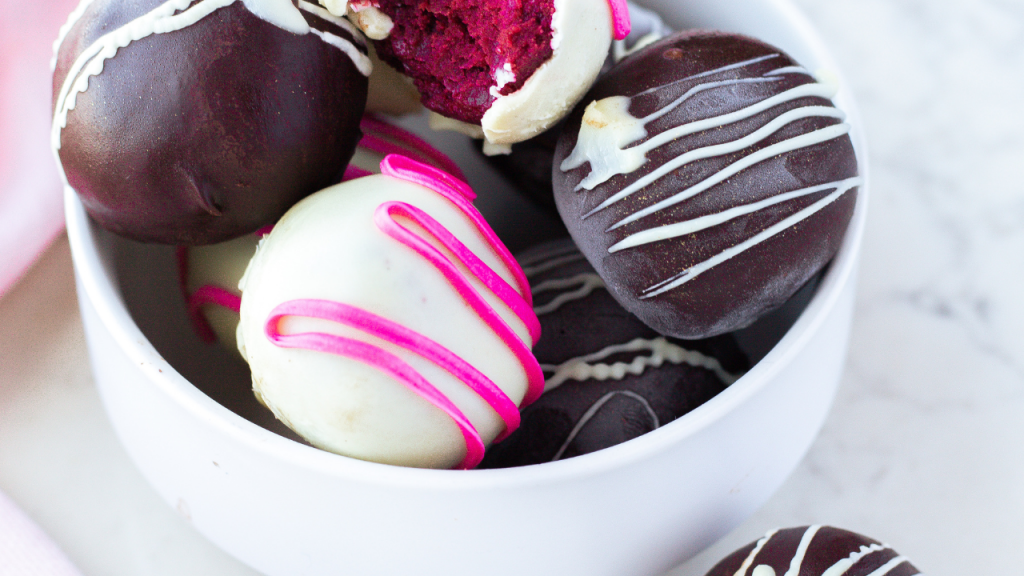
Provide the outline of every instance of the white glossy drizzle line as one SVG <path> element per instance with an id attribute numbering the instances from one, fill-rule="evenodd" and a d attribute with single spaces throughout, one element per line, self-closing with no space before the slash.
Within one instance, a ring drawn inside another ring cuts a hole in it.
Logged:
<path id="1" fill-rule="evenodd" d="M 802 536 L 794 556 L 791 560 L 790 567 L 783 576 L 798 576 L 805 556 L 812 540 L 815 535 L 821 527 L 820 525 L 814 525 L 807 528 Z"/>
<path id="2" fill-rule="evenodd" d="M 638 401 L 644 408 L 652 419 L 655 429 L 660 428 L 660 420 L 648 401 L 640 395 L 628 390 L 610 391 L 592 404 L 576 424 L 551 461 L 556 461 L 560 459 L 566 450 L 582 429 L 596 414 L 600 408 L 614 397 L 618 395 L 626 396 Z"/>
<path id="3" fill-rule="evenodd" d="M 334 34 L 310 27 L 310 31 L 328 44 L 339 49 L 348 56 L 361 74 L 368 77 L 372 72 L 372 61 L 350 41 Z M 335 16 L 320 6 L 303 0 L 299 0 L 299 8 L 317 16 L 342 28 L 348 32 L 358 41 L 361 46 L 365 46 L 362 33 L 346 18 Z"/>
<path id="4" fill-rule="evenodd" d="M 888 562 L 871 573 L 867 576 L 882 576 L 889 573 L 903 563 L 909 560 L 903 556 L 896 556 Z"/>
<path id="5" fill-rule="evenodd" d="M 542 250 L 532 251 L 524 257 L 518 259 L 521 267 L 533 266 L 553 258 L 569 254 L 580 254 L 574 243 L 568 241 L 561 243 L 554 243 L 551 245 L 545 245 Z"/>
<path id="6" fill-rule="evenodd" d="M 775 156 L 831 140 L 849 133 L 849 124 L 841 123 L 799 135 L 766 147 L 746 156 L 706 179 L 670 197 L 635 212 L 612 225 L 607 231 L 613 230 L 686 200 L 752 166 Z M 820 106 L 808 106 L 786 112 L 751 134 L 732 142 L 692 150 L 668 162 L 638 181 L 644 184 L 635 188 L 631 186 L 616 195 L 616 201 L 686 164 L 699 160 L 736 152 L 764 140 L 790 123 L 807 117 L 829 117 L 844 120 L 844 114 L 836 108 Z M 611 203 L 607 201 L 584 217 L 591 215 Z"/>
<path id="7" fill-rule="evenodd" d="M 653 87 L 638 93 L 637 95 L 652 93 L 663 89 L 666 87 L 700 78 L 706 77 L 744 67 L 761 62 L 780 57 L 782 54 L 775 53 L 728 65 L 715 69 L 696 74 L 677 80 L 671 82 L 667 84 Z"/>
<path id="8" fill-rule="evenodd" d="M 102 73 L 105 61 L 114 57 L 119 49 L 149 36 L 181 30 L 198 22 L 218 9 L 232 4 L 237 0 L 201 0 L 190 6 L 192 0 L 169 0 L 147 13 L 102 36 L 80 54 L 69 70 L 58 96 L 51 136 L 51 144 L 55 152 L 60 149 L 60 135 L 67 122 L 68 113 L 75 107 L 77 95 L 86 91 L 91 77 Z M 259 17 L 292 32 L 303 33 L 311 29 L 299 15 L 297 20 L 284 8 L 281 0 L 241 0 L 249 10 Z M 69 30 L 81 16 L 87 6 L 87 0 L 72 13 L 60 36 L 54 51 L 58 51 Z M 347 40 L 331 35 L 337 42 L 332 41 L 317 33 L 327 42 L 339 48 L 345 43 L 356 53 L 364 57 Z M 361 72 L 360 64 L 347 49 L 342 48 Z M 298 31 L 300 20 L 304 30 Z"/>
<path id="9" fill-rule="evenodd" d="M 872 544 L 869 546 L 861 546 L 858 550 L 853 552 L 846 558 L 842 559 L 824 571 L 821 576 L 841 576 L 864 557 L 875 552 L 888 549 L 888 546 L 877 544 Z"/>
<path id="10" fill-rule="evenodd" d="M 850 189 L 861 184 L 863 179 L 855 177 L 839 182 L 836 190 L 823 198 L 760 232 L 747 240 L 731 247 L 711 258 L 689 268 L 670 278 L 644 289 L 640 299 L 651 298 L 688 282 L 707 270 L 745 251 L 809 217 L 837 199 Z"/>
<path id="11" fill-rule="evenodd" d="M 585 257 L 574 248 L 553 257 L 549 260 L 540 262 L 531 266 L 523 266 L 524 272 L 528 278 L 541 273 L 548 271 L 561 265 L 583 260 Z"/>
<path id="12" fill-rule="evenodd" d="M 836 108 L 821 106 L 812 106 L 795 109 L 781 115 L 754 133 L 731 142 L 692 150 L 672 160 L 608 198 L 584 216 L 588 217 L 645 187 L 669 173 L 690 162 L 720 154 L 734 152 L 761 140 L 785 126 L 778 121 L 785 116 L 791 122 L 803 117 L 793 113 L 808 109 L 821 113 L 806 116 L 820 115 L 845 120 L 845 115 Z M 812 96 L 830 98 L 835 92 L 835 86 L 817 83 L 811 83 L 796 87 L 737 111 L 714 117 L 685 124 L 666 131 L 636 147 L 628 150 L 638 149 L 645 154 L 656 147 L 693 133 L 722 126 L 746 119 L 780 104 L 801 98 Z M 736 84 L 740 82 L 722 82 L 712 87 Z M 703 182 L 688 189 L 693 190 L 701 186 Z M 700 188 L 690 196 L 706 188 Z M 775 129 L 766 131 L 770 126 Z M 751 79 L 761 81 L 766 79 Z"/>
<path id="13" fill-rule="evenodd" d="M 605 287 L 604 281 L 595 273 L 582 273 L 572 277 L 547 280 L 530 289 L 535 297 L 538 293 L 555 290 L 560 290 L 578 285 L 578 289 L 561 293 L 544 305 L 534 307 L 534 313 L 539 316 L 553 312 L 568 302 L 578 300 L 586 297 L 596 289 Z"/>
<path id="14" fill-rule="evenodd" d="M 592 379 L 601 381 L 611 379 L 620 380 L 628 374 L 640 375 L 649 367 L 659 367 L 666 361 L 676 364 L 686 363 L 692 366 L 706 369 L 712 371 L 727 385 L 732 384 L 738 377 L 725 371 L 717 359 L 695 351 L 688 350 L 668 341 L 663 337 L 652 339 L 637 338 L 627 343 L 611 345 L 597 352 L 568 360 L 558 365 L 546 364 L 541 365 L 542 370 L 554 374 L 545 380 L 545 391 L 549 391 L 569 380 L 583 381 Z M 630 363 L 618 362 L 610 365 L 598 362 L 615 354 L 641 351 L 651 351 L 651 356 L 637 356 Z"/>
<path id="15" fill-rule="evenodd" d="M 622 99 L 619 126 L 636 126 L 628 132 L 616 127 L 614 137 L 611 130 L 592 130 L 586 121 L 588 117 L 585 113 L 576 145 L 570 155 L 561 162 L 560 169 L 566 171 L 576 168 L 589 161 L 591 170 L 575 187 L 574 192 L 583 189 L 591 190 L 616 175 L 632 172 L 646 161 L 646 153 L 663 143 L 690 133 L 728 123 L 721 120 L 726 116 L 715 117 L 682 125 L 668 131 L 637 146 L 629 146 L 648 135 L 644 126 L 650 122 L 658 119 L 699 93 L 721 87 L 744 84 L 776 82 L 775 78 L 744 78 L 705 83 L 695 86 L 669 104 L 640 119 L 633 118 L 628 111 L 631 99 L 624 97 L 611 97 L 603 100 Z M 640 161 L 634 161 L 633 157 L 638 157 Z"/>
<path id="16" fill-rule="evenodd" d="M 53 54 L 50 63 L 51 72 L 55 70 L 56 66 L 59 49 L 67 35 L 76 23 L 79 21 L 86 10 L 91 4 L 93 0 L 81 0 L 77 7 L 70 13 L 67 20 L 58 31 L 58 35 L 53 44 Z"/>
<path id="17" fill-rule="evenodd" d="M 618 114 L 620 121 L 611 128 L 600 133 L 596 130 L 591 130 L 586 121 L 582 123 L 577 143 L 570 155 L 561 162 L 560 169 L 566 171 L 576 168 L 589 161 L 592 170 L 576 187 L 577 192 L 582 188 L 591 189 L 615 175 L 633 171 L 643 164 L 645 159 L 642 151 L 625 148 L 648 135 L 643 127 L 646 123 L 657 119 L 694 95 L 702 91 L 722 86 L 745 83 L 776 81 L 769 78 L 750 78 L 729 80 L 703 84 L 694 87 L 666 106 L 642 119 L 633 118 L 628 112 L 630 98 L 614 97 L 609 99 L 622 98 L 625 102 Z M 726 66 L 694 75 L 640 92 L 637 96 L 664 89 L 675 84 L 732 70 L 777 57 L 780 54 L 772 54 Z M 587 106 L 593 106 L 597 101 Z"/>
<path id="18" fill-rule="evenodd" d="M 773 529 L 767 533 L 760 539 L 756 543 L 754 547 L 745 559 L 738 570 L 735 572 L 734 576 L 744 576 L 747 570 L 756 558 L 756 557 L 764 546 L 778 531 L 778 529 Z"/>
<path id="19" fill-rule="evenodd" d="M 755 202 L 738 206 L 719 212 L 663 226 L 647 229 L 629 236 L 607 249 L 611 253 L 649 243 L 681 236 L 719 225 L 733 219 L 794 199 L 838 187 L 847 190 L 860 183 L 860 178 L 850 178 L 844 180 L 817 185 L 780 194 Z"/>

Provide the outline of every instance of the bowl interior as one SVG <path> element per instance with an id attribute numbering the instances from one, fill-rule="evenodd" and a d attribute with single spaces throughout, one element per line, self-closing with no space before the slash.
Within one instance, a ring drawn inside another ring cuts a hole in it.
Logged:
<path id="1" fill-rule="evenodd" d="M 297 460 L 342 475 L 371 473 L 390 482 L 421 482 L 438 474 L 461 483 L 487 483 L 563 477 L 606 466 L 618 466 L 666 442 L 678 442 L 770 382 L 779 364 L 787 361 L 813 334 L 817 320 L 831 308 L 840 287 L 853 273 L 864 224 L 867 187 L 863 185 L 851 226 L 841 251 L 828 269 L 810 282 L 787 305 L 736 334 L 738 341 L 756 366 L 730 388 L 690 414 L 636 440 L 603 451 L 555 463 L 505 470 L 474 471 L 467 473 L 415 470 L 355 461 L 311 448 L 277 420 L 253 398 L 247 365 L 223 348 L 202 343 L 189 325 L 178 281 L 174 247 L 135 243 L 110 234 L 91 224 L 73 193 L 67 193 L 68 227 L 82 289 L 130 356 L 159 359 L 171 368 L 152 378 L 153 384 L 167 390 L 170 398 L 187 398 L 191 409 L 214 422 L 289 460 Z M 642 3 L 656 9 L 676 28 L 693 27 L 716 28 L 753 35 L 778 45 L 810 69 L 836 68 L 815 35 L 791 4 L 783 0 L 738 0 L 726 3 L 709 0 L 649 0 Z M 479 197 L 477 206 L 514 253 L 538 242 L 564 235 L 560 223 L 517 193 L 482 161 L 462 135 L 428 131 L 424 115 L 401 120 L 460 163 Z M 848 112 L 862 171 L 866 176 L 866 156 L 857 113 L 845 89 L 836 99 L 838 106 Z"/>

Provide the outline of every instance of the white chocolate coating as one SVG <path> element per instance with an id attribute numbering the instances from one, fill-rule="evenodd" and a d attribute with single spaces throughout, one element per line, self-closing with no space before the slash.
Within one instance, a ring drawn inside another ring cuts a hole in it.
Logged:
<path id="1" fill-rule="evenodd" d="M 455 423 L 442 411 L 374 367 L 345 357 L 303 349 L 280 348 L 267 339 L 263 329 L 272 309 L 284 302 L 299 299 L 324 299 L 352 305 L 408 327 L 448 349 L 484 373 L 518 405 L 526 393 L 528 381 L 522 364 L 480 317 L 463 301 L 443 275 L 420 255 L 375 227 L 374 212 L 380 204 L 390 201 L 408 202 L 437 220 L 506 281 L 514 285 L 514 277 L 468 219 L 451 202 L 421 186 L 387 176 L 373 175 L 337 185 L 312 195 L 291 209 L 261 244 L 240 284 L 243 294 L 238 343 L 252 370 L 254 391 L 283 422 L 318 447 L 357 458 L 408 466 L 449 468 L 459 463 L 467 449 Z M 489 444 L 504 428 L 504 423 L 486 402 L 450 374 L 417 355 L 356 329 L 317 319 L 287 317 L 280 322 L 281 333 L 316 331 L 358 339 L 382 348 L 404 360 L 454 402 Z M 477 286 L 477 290 L 528 347 L 533 344 L 524 324 L 490 292 Z"/>
<path id="2" fill-rule="evenodd" d="M 581 99 L 596 78 L 608 53 L 612 38 L 612 17 L 608 3 L 589 0 L 555 0 L 555 12 L 552 18 L 552 57 L 535 71 L 519 90 L 496 99 L 484 115 L 481 124 L 486 140 L 493 144 L 511 144 L 531 138 L 554 125 Z"/>
<path id="3" fill-rule="evenodd" d="M 257 234 L 249 234 L 226 242 L 189 247 L 187 257 L 186 289 L 190 295 L 203 286 L 217 286 L 240 297 L 238 283 L 256 250 L 259 240 Z M 216 336 L 218 343 L 231 350 L 237 352 L 235 338 L 238 322 L 238 313 L 224 307 L 210 304 L 202 307 L 204 317 Z"/>

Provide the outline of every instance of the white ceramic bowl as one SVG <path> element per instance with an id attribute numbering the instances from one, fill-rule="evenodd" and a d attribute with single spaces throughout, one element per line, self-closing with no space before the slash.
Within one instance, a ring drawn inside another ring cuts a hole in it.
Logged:
<path id="1" fill-rule="evenodd" d="M 269 576 L 345 574 L 640 575 L 663 573 L 726 534 L 766 501 L 802 458 L 823 423 L 841 375 L 853 307 L 856 264 L 864 226 L 867 188 L 863 185 L 851 227 L 840 252 L 803 313 L 770 352 L 733 386 L 686 416 L 640 438 L 603 451 L 555 463 L 512 469 L 462 472 L 408 469 L 357 461 L 317 450 L 271 431 L 275 424 L 255 407 L 244 370 L 226 353 L 204 349 L 190 336 L 176 298 L 172 250 L 122 241 L 93 226 L 73 193 L 66 197 L 68 229 L 78 281 L 78 291 L 95 377 L 112 422 L 127 451 L 160 495 L 221 548 Z M 708 27 L 746 33 L 778 45 L 808 67 L 837 69 L 805 20 L 787 0 L 647 0 L 676 27 Z M 836 103 L 849 113 L 862 171 L 866 177 L 866 152 L 854 105 L 844 89 Z M 454 151 L 487 186 L 496 183 L 464 148 Z"/>

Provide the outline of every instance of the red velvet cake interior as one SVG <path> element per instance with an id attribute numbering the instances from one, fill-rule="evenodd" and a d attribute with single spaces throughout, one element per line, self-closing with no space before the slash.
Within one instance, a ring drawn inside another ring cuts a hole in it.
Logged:
<path id="1" fill-rule="evenodd" d="M 422 95 L 423 104 L 428 108 L 446 116 L 477 125 L 498 94 L 505 95 L 518 90 L 537 68 L 551 57 L 553 0 L 380 0 L 375 3 L 395 24 L 388 38 L 374 43 L 382 59 L 411 77 Z"/>

